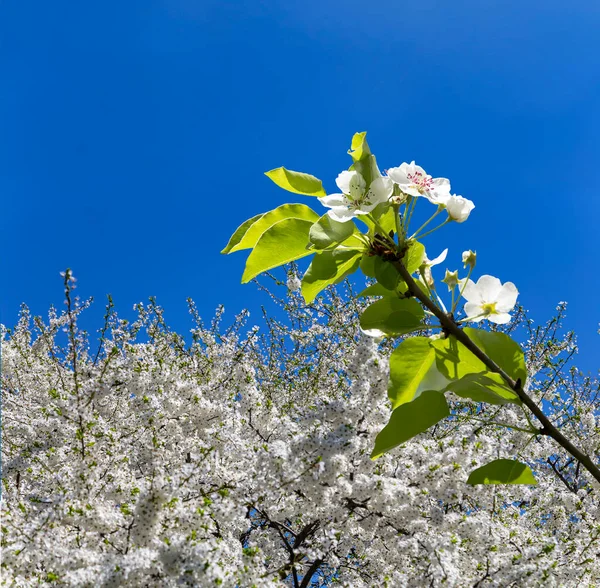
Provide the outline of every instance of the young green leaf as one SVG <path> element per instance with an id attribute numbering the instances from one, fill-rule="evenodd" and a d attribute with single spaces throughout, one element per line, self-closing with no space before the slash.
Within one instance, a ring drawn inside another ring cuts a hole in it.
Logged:
<path id="1" fill-rule="evenodd" d="M 360 325 L 363 330 L 368 331 L 381 332 L 382 334 L 390 336 L 404 334 L 409 332 L 420 325 L 424 315 L 424 311 L 418 302 L 413 299 L 402 299 L 390 297 L 386 297 L 376 301 L 364 310 L 360 318 Z"/>
<path id="2" fill-rule="evenodd" d="M 388 391 L 388 396 L 394 409 L 400 405 L 411 401 L 415 398 L 418 388 L 434 363 L 435 359 L 435 351 L 432 347 L 430 339 L 426 337 L 412 337 L 401 342 L 391 355 L 389 363 L 390 367 L 390 377 Z"/>
<path id="3" fill-rule="evenodd" d="M 380 283 L 376 283 L 369 286 L 359 293 L 356 297 L 383 296 L 389 296 L 398 297 L 397 293 L 384 287 Z"/>
<path id="4" fill-rule="evenodd" d="M 357 269 L 360 261 L 361 251 L 355 250 L 343 250 L 337 249 L 332 251 L 326 251 L 316 254 L 314 258 L 302 279 L 301 291 L 306 303 L 311 303 L 315 298 L 318 293 L 328 286 L 339 282 Z"/>
<path id="5" fill-rule="evenodd" d="M 261 273 L 289 262 L 314 253 L 306 248 L 310 228 L 314 222 L 296 218 L 287 218 L 276 223 L 264 232 L 247 259 L 245 270 L 242 279 L 242 283 L 246 283 Z"/>
<path id="6" fill-rule="evenodd" d="M 263 216 L 263 214 L 259 214 L 247 220 L 238 227 L 231 237 L 225 248 L 220 252 L 224 254 L 230 253 L 235 246 L 238 245 L 250 227 Z"/>
<path id="7" fill-rule="evenodd" d="M 324 249 L 339 244 L 344 241 L 354 233 L 358 231 L 355 224 L 350 221 L 342 223 L 333 219 L 326 213 L 312 226 L 309 234 L 310 242 L 314 245 L 316 249 Z"/>
<path id="8" fill-rule="evenodd" d="M 522 403 L 518 396 L 507 386 L 499 375 L 492 372 L 482 372 L 464 375 L 461 379 L 451 383 L 447 386 L 446 390 L 451 391 L 457 395 L 464 398 L 468 398 L 476 402 L 485 402 L 491 404 L 502 405 L 511 403 L 520 405 Z"/>
<path id="9" fill-rule="evenodd" d="M 231 247 L 230 252 L 234 252 L 240 250 L 253 248 L 265 231 L 277 223 L 288 218 L 295 218 L 309 221 L 312 223 L 316 222 L 319 218 L 318 214 L 309 207 L 303 204 L 284 204 L 264 214 L 249 227 L 238 243 Z"/>
<path id="10" fill-rule="evenodd" d="M 326 196 L 326 193 L 322 186 L 321 180 L 309 174 L 288 170 L 282 166 L 264 173 L 264 174 L 280 187 L 290 192 L 310 196 Z"/>
<path id="11" fill-rule="evenodd" d="M 422 265 L 425 253 L 425 248 L 420 242 L 416 241 L 411 241 L 408 249 L 403 259 L 403 262 L 407 270 L 411 274 L 418 270 L 421 265 Z"/>
<path id="12" fill-rule="evenodd" d="M 504 333 L 487 331 L 467 327 L 463 330 L 473 341 L 482 350 L 510 376 L 515 380 L 520 379 L 524 386 L 527 376 L 527 371 L 525 363 L 524 354 L 521 348 L 514 340 Z"/>
<path id="13" fill-rule="evenodd" d="M 443 394 L 432 390 L 423 392 L 411 402 L 399 406 L 393 411 L 389 422 L 376 437 L 375 447 L 370 458 L 374 459 L 431 427 L 444 418 L 450 415 L 448 404 Z"/>
<path id="14" fill-rule="evenodd" d="M 515 460 L 503 459 L 497 459 L 473 471 L 469 476 L 467 483 L 472 485 L 483 484 L 526 484 L 535 485 L 537 482 L 530 468 L 526 465 Z"/>
<path id="15" fill-rule="evenodd" d="M 450 381 L 459 380 L 469 374 L 478 373 L 487 371 L 486 365 L 472 353 L 461 343 L 457 341 L 455 337 L 451 336 L 446 339 L 440 339 L 432 342 L 432 346 L 435 350 L 436 354 L 436 364 L 439 371 Z"/>
<path id="16" fill-rule="evenodd" d="M 400 275 L 395 267 L 391 262 L 383 260 L 381 257 L 375 257 L 374 265 L 375 277 L 380 284 L 389 290 L 395 291 L 401 279 Z"/>

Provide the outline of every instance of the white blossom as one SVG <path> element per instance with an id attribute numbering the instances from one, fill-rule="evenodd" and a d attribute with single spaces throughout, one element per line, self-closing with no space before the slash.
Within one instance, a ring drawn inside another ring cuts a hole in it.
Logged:
<path id="1" fill-rule="evenodd" d="M 450 183 L 448 179 L 444 178 L 434 178 L 426 173 L 424 169 L 416 164 L 413 160 L 410 164 L 404 163 L 397 167 L 391 168 L 387 170 L 387 175 L 400 189 L 405 194 L 416 197 L 423 196 L 431 202 L 435 204 L 444 204 L 450 194 Z"/>
<path id="2" fill-rule="evenodd" d="M 367 214 L 373 210 L 377 205 L 388 201 L 392 193 L 392 181 L 386 177 L 375 178 L 368 187 L 362 175 L 356 171 L 342 171 L 336 179 L 336 183 L 341 193 L 320 197 L 319 201 L 325 206 L 329 208 L 328 215 L 333 219 L 339 222 L 346 222 L 358 215 Z"/>
<path id="3" fill-rule="evenodd" d="M 512 282 L 501 283 L 499 279 L 489 275 L 482 275 L 476 283 L 469 279 L 465 285 L 462 294 L 466 301 L 464 309 L 468 320 L 476 322 L 486 319 L 498 324 L 507 324 L 511 319 L 510 312 L 515 305 L 518 295 L 518 290 Z"/>
<path id="4" fill-rule="evenodd" d="M 450 219 L 459 223 L 461 223 L 468 219 L 471 212 L 475 207 L 473 202 L 461 196 L 455 195 L 450 195 L 443 203 L 445 206 Z"/>

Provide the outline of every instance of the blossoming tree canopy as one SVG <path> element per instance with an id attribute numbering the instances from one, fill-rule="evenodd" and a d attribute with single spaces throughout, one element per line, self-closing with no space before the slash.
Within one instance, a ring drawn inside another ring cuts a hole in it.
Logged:
<path id="1" fill-rule="evenodd" d="M 476 258 L 472 251 L 462 253 L 467 276 L 446 269 L 444 280 L 450 300 L 444 301 L 436 288 L 431 269 L 445 261 L 447 250 L 433 260 L 428 259 L 423 239 L 449 222 L 465 223 L 474 208 L 473 201 L 452 193 L 449 179 L 433 177 L 413 161 L 391 168 L 382 174 L 362 132 L 354 135 L 349 153 L 353 164 L 336 177 L 339 193 L 326 195 L 321 181 L 312 175 L 279 168 L 265 174 L 282 189 L 298 194 L 315 197 L 329 210 L 322 216 L 306 204 L 286 204 L 245 221 L 235 232 L 222 253 L 251 249 L 241 282 L 245 283 L 267 270 L 307 256 L 314 256 L 300 283 L 305 303 L 311 303 L 320 292 L 357 271 L 376 281 L 359 295 L 373 300 L 360 317 L 361 330 L 373 337 L 404 338 L 390 357 L 392 376 L 387 393 L 394 407 L 389 422 L 377 436 L 371 457 L 376 458 L 451 415 L 446 396 L 450 392 L 477 403 L 514 404 L 527 415 L 530 436 L 548 435 L 565 448 L 571 444 L 548 420 L 541 409 L 527 394 L 528 378 L 523 351 L 508 335 L 464 326 L 486 320 L 498 324 L 508 324 L 519 293 L 515 285 L 484 274 L 476 283 L 471 280 Z M 468 479 L 473 484 L 536 483 L 527 466 L 515 460 L 509 468 L 504 460 L 487 463 L 484 476 L 473 473 Z M 419 201 L 434 208 L 429 219 L 416 229 L 410 224 Z M 600 470 L 587 455 L 571 445 L 569 450 L 600 482 Z M 465 299 L 464 318 L 458 318 L 460 298 Z M 445 219 L 431 229 L 431 222 L 445 212 Z"/>

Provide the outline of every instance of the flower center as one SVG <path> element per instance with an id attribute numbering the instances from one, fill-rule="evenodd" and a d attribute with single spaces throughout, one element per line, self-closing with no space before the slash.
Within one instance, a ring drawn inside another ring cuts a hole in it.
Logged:
<path id="1" fill-rule="evenodd" d="M 481 306 L 483 313 L 487 315 L 496 313 L 496 302 L 492 302 L 494 303 L 485 303 Z"/>
<path id="2" fill-rule="evenodd" d="M 427 192 L 433 188 L 433 178 L 430 176 L 418 171 L 413 172 L 415 173 L 407 174 L 407 178 L 412 182 L 412 187 L 416 188 L 422 195 Z"/>

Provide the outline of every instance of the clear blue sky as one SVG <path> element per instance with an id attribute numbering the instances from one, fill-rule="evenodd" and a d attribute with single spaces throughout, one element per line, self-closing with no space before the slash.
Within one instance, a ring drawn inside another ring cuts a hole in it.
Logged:
<path id="1" fill-rule="evenodd" d="M 461 250 L 473 247 L 479 254 L 478 271 L 516 282 L 522 303 L 540 320 L 549 316 L 558 300 L 570 301 L 568 326 L 577 330 L 582 348 L 578 362 L 584 369 L 597 369 L 600 270 L 598 251 L 600 99 L 600 6 L 597 2 L 433 1 L 406 2 L 211 0 L 50 2 L 4 1 L 0 7 L 1 127 L 0 156 L 2 323 L 13 324 L 21 301 L 38 313 L 63 300 L 59 272 L 69 265 L 79 279 L 79 295 L 98 300 L 89 325 L 99 324 L 104 294 L 112 293 L 119 308 L 129 314 L 134 303 L 156 294 L 171 323 L 181 330 L 189 329 L 185 298 L 192 295 L 207 320 L 220 302 L 230 316 L 245 306 L 256 312 L 266 298 L 252 285 L 239 285 L 245 254 L 222 257 L 219 252 L 239 222 L 288 200 L 289 195 L 272 185 L 262 172 L 280 165 L 316 174 L 332 192 L 336 174 L 349 165 L 346 151 L 353 132 L 365 130 L 383 168 L 414 159 L 433 175 L 450 177 L 455 191 L 475 201 L 477 207 L 467 223 L 453 226 L 428 243 L 432 255 L 448 243 L 450 269 L 458 267 Z"/>

